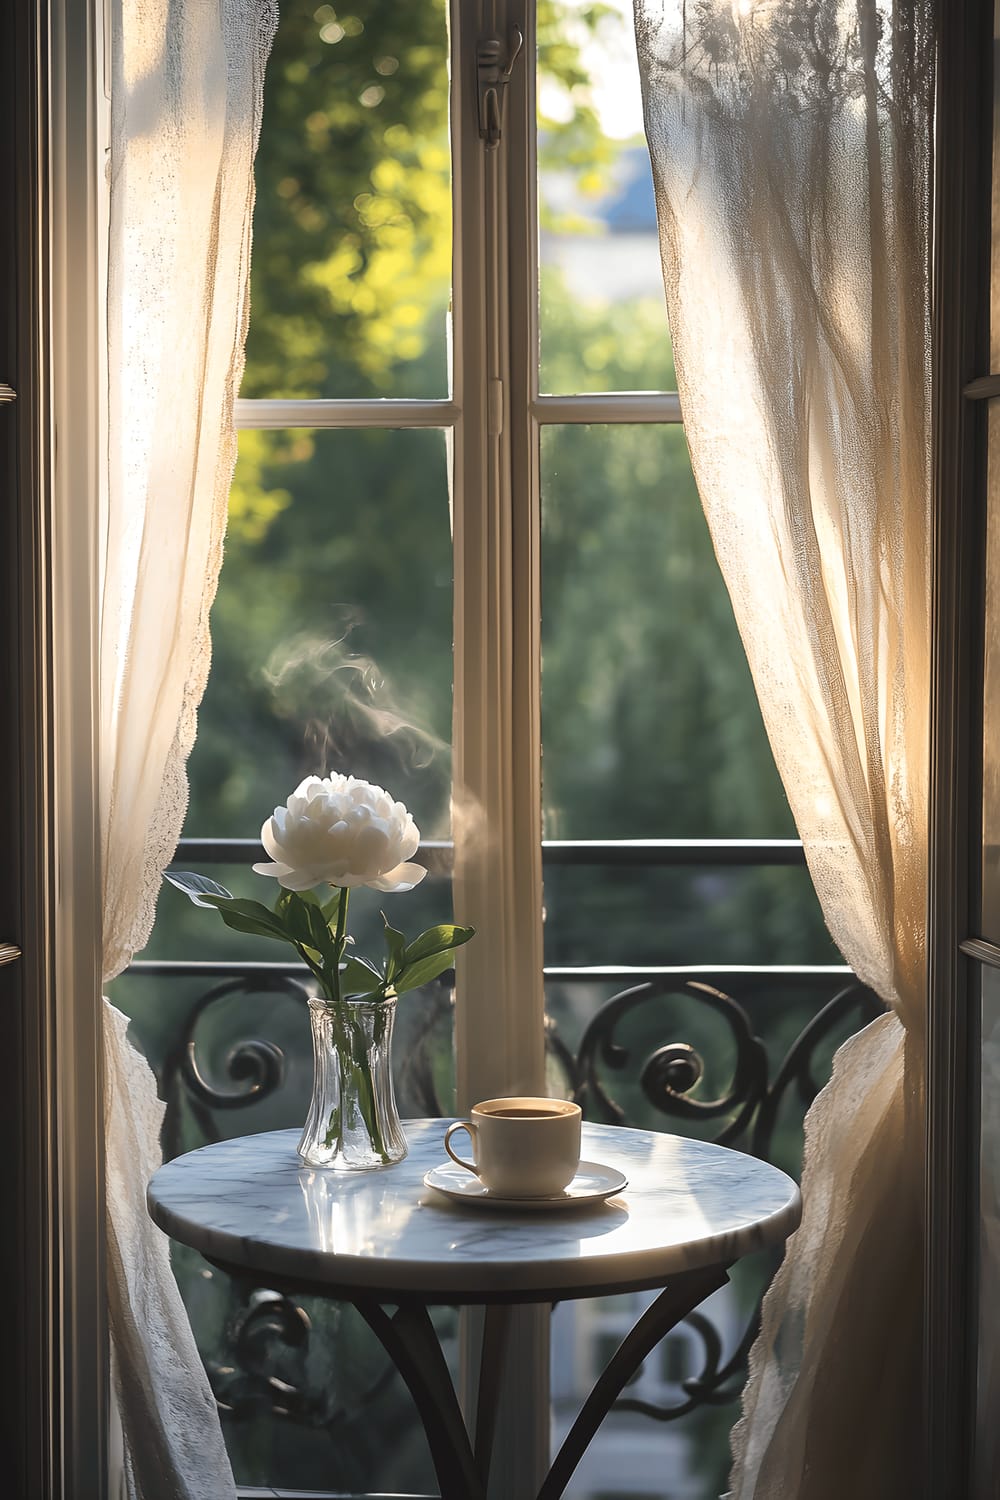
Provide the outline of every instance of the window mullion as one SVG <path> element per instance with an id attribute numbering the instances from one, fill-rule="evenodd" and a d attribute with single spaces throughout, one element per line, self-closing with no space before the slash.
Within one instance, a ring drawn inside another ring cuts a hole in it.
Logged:
<path id="1" fill-rule="evenodd" d="M 462 414 L 456 425 L 454 486 L 455 606 L 455 894 L 457 915 L 477 927 L 476 941 L 459 952 L 456 1049 L 459 1108 L 494 1094 L 543 1091 L 544 1085 L 537 543 L 537 500 L 532 498 L 528 395 L 523 369 L 512 370 L 511 327 L 526 289 L 514 279 L 508 234 L 530 192 L 525 135 L 533 47 L 522 5 L 452 3 L 452 29 L 456 51 L 453 144 L 456 191 L 455 254 L 455 397 Z M 481 35 L 494 34 L 506 41 L 516 25 L 526 41 L 509 89 L 500 147 L 488 150 L 479 138 L 476 44 Z"/>
<path id="2" fill-rule="evenodd" d="M 374 398 L 365 399 L 238 399 L 235 404 L 235 424 L 239 430 L 285 429 L 294 427 L 363 429 L 449 428 L 460 414 L 455 401 Z"/>
<path id="3" fill-rule="evenodd" d="M 533 4 L 517 0 L 451 0 L 453 64 L 453 167 L 455 183 L 454 392 L 461 415 L 455 426 L 453 523 L 455 560 L 454 818 L 456 915 L 478 927 L 476 940 L 457 953 L 456 1058 L 459 1109 L 496 1094 L 545 1092 L 541 850 L 538 561 L 537 430 L 529 406 L 534 384 L 528 339 L 511 335 L 534 318 L 531 272 L 535 250 L 523 240 L 533 219 L 534 54 Z M 534 1494 L 549 1464 L 549 1308 L 514 1309 L 499 1414 L 490 1496 Z M 507 95 L 500 146 L 488 151 L 479 137 L 476 42 L 489 34 L 509 43 L 515 25 L 524 43 Z M 462 1385 L 467 1411 L 475 1410 L 475 1318 L 467 1313 L 462 1319 Z"/>
<path id="4" fill-rule="evenodd" d="M 536 396 L 532 404 L 535 420 L 540 424 L 645 424 L 680 424 L 682 420 L 679 396 L 673 392 L 609 392 L 553 396 Z"/>

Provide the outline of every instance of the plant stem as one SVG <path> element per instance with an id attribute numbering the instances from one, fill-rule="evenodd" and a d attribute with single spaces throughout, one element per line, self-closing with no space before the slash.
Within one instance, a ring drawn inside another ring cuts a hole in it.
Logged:
<path id="1" fill-rule="evenodd" d="M 340 887 L 340 897 L 337 912 L 337 921 L 334 948 L 336 960 L 332 977 L 333 985 L 333 1000 L 338 1007 L 341 1000 L 341 988 L 340 965 L 345 948 L 346 927 L 349 896 L 349 887 Z"/>
<path id="2" fill-rule="evenodd" d="M 331 1113 L 326 1139 L 327 1147 L 336 1143 L 337 1152 L 343 1152 L 345 1131 L 355 1121 L 347 1116 L 350 1103 L 359 1111 L 374 1150 L 385 1162 L 388 1158 L 380 1127 L 375 1099 L 374 1081 L 367 1055 L 363 1025 L 348 1018 L 342 995 L 340 964 L 345 948 L 349 887 L 341 887 L 339 899 L 334 942 L 336 959 L 330 979 L 330 1002 L 339 1076 L 339 1104 Z"/>
<path id="3" fill-rule="evenodd" d="M 326 1144 L 331 1145 L 335 1137 L 338 1153 L 343 1151 L 345 1129 L 348 1123 L 346 1117 L 348 1100 L 350 1096 L 348 1066 L 349 1044 L 342 1004 L 340 965 L 345 946 L 346 923 L 349 894 L 349 887 L 340 887 L 334 946 L 335 959 L 330 977 L 332 1020 L 336 1046 L 339 1081 L 339 1104 L 331 1117 Z"/>

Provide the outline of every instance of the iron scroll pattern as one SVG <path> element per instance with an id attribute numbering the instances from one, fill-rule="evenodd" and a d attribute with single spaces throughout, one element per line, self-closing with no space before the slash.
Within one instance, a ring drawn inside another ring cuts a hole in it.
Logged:
<path id="1" fill-rule="evenodd" d="M 877 994 L 854 978 L 836 985 L 781 1056 L 773 1074 L 769 1050 L 755 1031 L 748 1005 L 760 996 L 748 993 L 745 1003 L 702 979 L 673 975 L 640 983 L 611 997 L 598 1009 L 584 1031 L 575 1055 L 550 1033 L 549 1044 L 587 1118 L 619 1126 L 652 1124 L 647 1111 L 637 1120 L 615 1095 L 613 1078 L 636 1080 L 645 1109 L 683 1123 L 698 1137 L 742 1150 L 770 1162 L 780 1116 L 791 1113 L 799 1131 L 806 1112 L 827 1080 L 834 1046 L 886 1012 Z M 737 1401 L 746 1377 L 749 1353 L 759 1331 L 762 1298 L 781 1260 L 782 1251 L 772 1252 L 756 1306 L 728 1359 L 715 1324 L 703 1313 L 695 1310 L 683 1321 L 701 1346 L 701 1369 L 681 1383 L 682 1398 L 667 1405 L 627 1396 L 615 1401 L 615 1410 L 636 1412 L 661 1422 L 676 1421 L 701 1406 L 721 1406 Z M 669 1007 L 685 997 L 728 1030 L 729 1076 L 717 1091 L 702 1088 L 708 1070 L 702 1053 L 687 1041 L 671 1039 L 651 1049 L 637 1065 L 634 1046 L 617 1038 L 618 1030 L 651 1006 Z"/>
<path id="2" fill-rule="evenodd" d="M 657 1128 L 658 1120 L 674 1122 L 685 1132 L 771 1160 L 779 1118 L 785 1146 L 828 1076 L 833 1046 L 885 1012 L 876 994 L 845 973 L 732 972 L 716 976 L 675 970 L 634 984 L 599 1004 L 572 1050 L 551 1017 L 547 1023 L 547 1051 L 562 1092 L 577 1099 L 589 1120 Z M 327 1311 L 319 1327 L 302 1304 L 263 1285 L 243 1293 L 227 1320 L 224 1357 L 206 1361 L 218 1404 L 230 1421 L 250 1421 L 263 1413 L 342 1436 L 394 1381 L 388 1363 L 343 1399 L 313 1376 L 309 1346 L 341 1336 L 342 1309 Z M 305 1008 L 311 990 L 291 967 L 247 965 L 210 986 L 191 1003 L 161 1066 L 161 1086 L 166 1105 L 163 1133 L 164 1158 L 220 1138 L 220 1117 L 273 1102 L 287 1080 L 290 1047 L 255 1035 L 241 1036 L 224 1049 L 213 1070 L 201 1055 L 204 1023 L 227 1003 L 252 994 L 283 997 L 303 1012 L 303 1046 L 307 1032 Z M 700 1345 L 700 1369 L 681 1384 L 682 1399 L 662 1405 L 631 1397 L 619 1398 L 615 1409 L 638 1412 L 666 1423 L 701 1407 L 724 1405 L 738 1398 L 759 1320 L 759 1303 L 735 1348 L 726 1358 L 717 1329 L 706 1315 L 694 1311 L 685 1321 Z M 443 1114 L 432 1064 L 435 1036 L 450 1035 L 454 975 L 447 973 L 425 992 L 423 1008 L 396 1068 L 396 1084 L 403 1114 L 433 1116 Z M 760 1039 L 761 1022 L 784 1010 L 773 1003 L 791 979 L 808 998 L 809 1019 L 786 1048 Z M 564 987 L 586 978 L 562 973 Z M 697 1046 L 683 1036 L 697 1031 Z"/>

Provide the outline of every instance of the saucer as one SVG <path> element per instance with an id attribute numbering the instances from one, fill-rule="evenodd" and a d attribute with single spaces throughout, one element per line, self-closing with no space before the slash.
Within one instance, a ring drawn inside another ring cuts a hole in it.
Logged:
<path id="1" fill-rule="evenodd" d="M 614 1168 L 595 1162 L 581 1161 L 577 1173 L 567 1187 L 555 1194 L 531 1197 L 512 1197 L 490 1192 L 473 1173 L 448 1161 L 428 1171 L 423 1180 L 426 1185 L 451 1198 L 472 1205 L 516 1210 L 545 1211 L 573 1208 L 604 1201 L 622 1190 L 627 1184 L 626 1176 Z"/>

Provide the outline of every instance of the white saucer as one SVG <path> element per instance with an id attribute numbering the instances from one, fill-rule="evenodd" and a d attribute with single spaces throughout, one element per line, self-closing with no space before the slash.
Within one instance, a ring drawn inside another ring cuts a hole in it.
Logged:
<path id="1" fill-rule="evenodd" d="M 537 1197 L 509 1197 L 492 1192 L 471 1172 L 448 1161 L 428 1171 L 423 1180 L 426 1185 L 456 1200 L 472 1205 L 508 1209 L 542 1211 L 578 1207 L 603 1201 L 621 1191 L 627 1184 L 627 1177 L 618 1170 L 599 1163 L 581 1161 L 577 1173 L 565 1189 L 555 1194 Z"/>

